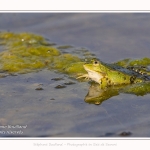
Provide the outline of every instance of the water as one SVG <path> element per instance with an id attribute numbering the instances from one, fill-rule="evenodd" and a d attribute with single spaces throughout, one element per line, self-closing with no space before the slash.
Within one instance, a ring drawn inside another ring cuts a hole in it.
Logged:
<path id="1" fill-rule="evenodd" d="M 150 123 L 149 111 L 150 105 L 150 95 L 138 96 L 127 94 L 122 94 L 113 97 L 99 105 L 89 104 L 84 101 L 84 99 L 88 92 L 90 85 L 86 82 L 78 82 L 75 80 L 67 77 L 66 75 L 44 69 L 36 73 L 31 73 L 14 76 L 9 76 L 0 79 L 0 133 L 1 137 L 23 136 L 30 137 L 105 137 L 120 137 L 122 132 L 131 133 L 127 136 L 134 137 L 149 137 L 150 133 L 149 129 Z M 49 13 L 0 13 L 0 31 L 25 32 L 30 32 L 41 35 L 50 40 L 50 42 L 54 43 L 58 46 L 69 45 L 76 49 L 83 48 L 88 50 L 94 54 L 103 61 L 110 63 L 126 58 L 136 58 L 149 57 L 150 23 L 150 14 L 140 13 L 133 14 L 129 13 L 122 14 L 116 13 Z M 54 87 L 60 85 L 64 85 L 70 81 L 76 84 L 66 85 L 66 88 L 58 89 Z M 63 80 L 56 81 L 51 79 L 56 78 L 63 78 Z M 35 90 L 40 87 L 44 90 Z"/>

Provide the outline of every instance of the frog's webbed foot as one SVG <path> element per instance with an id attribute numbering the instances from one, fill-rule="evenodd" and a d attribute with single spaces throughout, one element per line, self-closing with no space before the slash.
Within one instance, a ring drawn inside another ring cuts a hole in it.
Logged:
<path id="1" fill-rule="evenodd" d="M 87 80 L 89 80 L 89 75 L 87 74 L 83 74 L 85 75 L 82 75 L 76 78 L 76 79 L 85 78 Z"/>

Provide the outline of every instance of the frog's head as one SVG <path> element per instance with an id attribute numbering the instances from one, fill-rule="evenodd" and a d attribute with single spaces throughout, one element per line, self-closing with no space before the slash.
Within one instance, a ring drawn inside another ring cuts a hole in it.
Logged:
<path id="1" fill-rule="evenodd" d="M 100 62 L 97 60 L 91 60 L 91 63 L 87 63 L 83 65 L 84 68 L 87 72 L 90 71 L 100 72 Z"/>
<path id="2" fill-rule="evenodd" d="M 101 79 L 105 76 L 105 74 L 101 72 L 100 67 L 100 62 L 96 60 L 92 60 L 90 64 L 89 62 L 87 65 L 87 63 L 83 65 L 84 69 L 88 72 L 89 79 L 90 78 L 98 83 L 101 83 Z"/>

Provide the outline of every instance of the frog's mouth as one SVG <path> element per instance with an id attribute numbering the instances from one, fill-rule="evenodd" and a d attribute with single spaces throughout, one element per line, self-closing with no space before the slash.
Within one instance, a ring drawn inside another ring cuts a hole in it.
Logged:
<path id="1" fill-rule="evenodd" d="M 103 79 L 103 74 L 99 72 L 92 70 L 84 66 L 84 68 L 88 73 L 89 78 L 96 82 L 100 84 L 101 82 L 102 77 Z"/>

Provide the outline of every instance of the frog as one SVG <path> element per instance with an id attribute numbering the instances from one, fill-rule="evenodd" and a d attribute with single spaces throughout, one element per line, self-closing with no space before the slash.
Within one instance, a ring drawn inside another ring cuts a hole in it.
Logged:
<path id="1" fill-rule="evenodd" d="M 150 77 L 147 73 L 146 75 L 146 69 L 144 73 L 140 70 L 141 71 L 137 71 L 137 69 L 135 69 L 128 67 L 125 68 L 118 65 L 114 64 L 105 63 L 101 61 L 96 59 L 92 59 L 89 63 L 85 63 L 83 66 L 83 67 L 87 72 L 87 74 L 84 74 L 78 77 L 77 78 L 77 79 L 81 78 L 90 79 L 101 85 L 103 86 L 101 87 L 106 87 L 114 85 L 130 84 L 139 83 L 147 81 L 150 81 Z"/>

